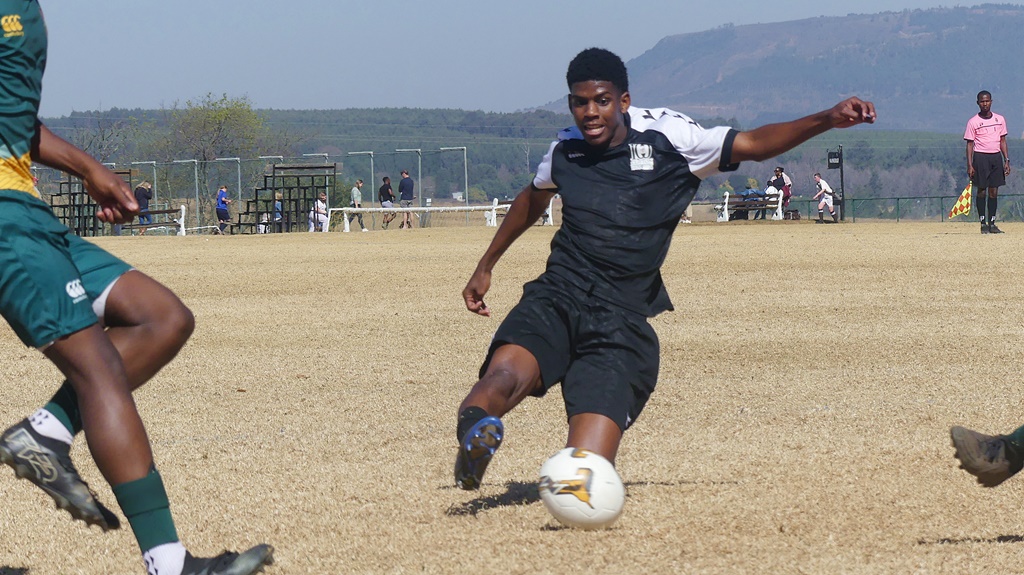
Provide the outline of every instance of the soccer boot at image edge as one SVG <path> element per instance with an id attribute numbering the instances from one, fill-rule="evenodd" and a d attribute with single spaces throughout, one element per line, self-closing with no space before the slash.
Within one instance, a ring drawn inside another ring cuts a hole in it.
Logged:
<path id="1" fill-rule="evenodd" d="M 264 566 L 273 564 L 273 547 L 266 544 L 259 544 L 240 554 L 226 551 L 215 557 L 209 558 L 196 558 L 187 552 L 182 570 L 182 575 L 249 575 L 262 572 Z"/>
<path id="2" fill-rule="evenodd" d="M 1004 436 L 991 436 L 979 433 L 963 427 L 955 426 L 950 431 L 952 444 L 956 451 L 954 455 L 960 462 L 960 467 L 976 477 L 978 483 L 986 487 L 995 487 L 1014 475 L 1024 467 L 1024 455 Z"/>
<path id="3" fill-rule="evenodd" d="M 0 435 L 0 461 L 14 469 L 16 477 L 27 479 L 52 497 L 58 507 L 67 510 L 73 517 L 90 525 L 98 525 L 104 530 L 119 529 L 120 523 L 119 518 L 100 503 L 85 481 L 80 476 L 70 459 L 70 446 L 59 441 L 45 437 L 35 432 L 28 420 L 23 420 Z"/>
<path id="4" fill-rule="evenodd" d="M 474 490 L 479 488 L 486 469 L 491 459 L 503 440 L 503 424 L 499 418 L 492 416 L 487 416 L 480 420 L 469 429 L 460 443 L 455 465 L 455 482 L 461 488 L 467 490 Z"/>

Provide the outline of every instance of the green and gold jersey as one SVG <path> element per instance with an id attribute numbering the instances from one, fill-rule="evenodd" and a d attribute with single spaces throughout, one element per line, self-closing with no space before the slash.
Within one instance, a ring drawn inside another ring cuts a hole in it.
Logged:
<path id="1" fill-rule="evenodd" d="M 37 0 L 0 0 L 0 190 L 12 190 L 25 192 L 38 197 L 31 174 L 30 145 L 35 132 L 41 96 L 42 80 L 46 62 L 47 36 L 42 12 Z"/>

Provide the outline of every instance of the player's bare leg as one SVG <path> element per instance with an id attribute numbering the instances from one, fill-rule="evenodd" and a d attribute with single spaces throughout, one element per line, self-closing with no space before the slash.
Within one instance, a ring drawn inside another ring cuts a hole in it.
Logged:
<path id="1" fill-rule="evenodd" d="M 144 477 L 152 466 L 152 454 L 144 427 L 135 406 L 120 355 L 100 325 L 94 325 L 55 342 L 43 352 L 67 378 L 77 394 L 83 426 L 90 449 L 98 468 L 112 486 Z"/>
<path id="2" fill-rule="evenodd" d="M 459 449 L 455 466 L 455 479 L 458 486 L 464 489 L 475 489 L 479 487 L 489 462 L 500 445 L 504 434 L 503 425 L 500 418 L 541 386 L 540 368 L 534 356 L 522 346 L 507 344 L 495 350 L 484 375 L 473 387 L 460 406 L 457 432 L 459 441 Z"/>
<path id="3" fill-rule="evenodd" d="M 622 436 L 622 432 L 617 424 L 609 417 L 594 413 L 583 413 L 572 416 L 569 420 L 569 432 L 566 447 L 571 447 L 584 449 L 602 456 L 614 465 L 617 452 Z"/>
<path id="4" fill-rule="evenodd" d="M 173 359 L 191 336 L 195 324 L 193 314 L 174 293 L 158 282 L 140 272 L 133 270 L 122 275 L 115 284 L 109 296 L 104 317 L 108 330 L 108 336 L 121 356 L 131 389 L 136 389 L 145 383 Z"/>

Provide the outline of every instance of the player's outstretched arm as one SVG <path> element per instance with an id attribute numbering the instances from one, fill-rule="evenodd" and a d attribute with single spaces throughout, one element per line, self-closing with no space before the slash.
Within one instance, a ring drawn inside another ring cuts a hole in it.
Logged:
<path id="1" fill-rule="evenodd" d="M 845 128 L 864 123 L 874 123 L 876 117 L 874 104 L 852 97 L 837 104 L 831 108 L 793 121 L 767 125 L 748 131 L 740 132 L 734 140 L 731 158 L 732 162 L 753 161 L 763 161 L 783 153 L 812 138 L 833 128 Z"/>
<path id="2" fill-rule="evenodd" d="M 128 221 L 138 212 L 138 205 L 128 183 L 83 151 L 55 135 L 44 124 L 39 123 L 32 145 L 31 156 L 34 161 L 63 171 L 81 179 L 88 193 L 99 205 L 98 217 L 103 222 L 118 223 Z"/>
<path id="3" fill-rule="evenodd" d="M 463 295 L 467 309 L 480 315 L 489 316 L 490 311 L 483 299 L 490 287 L 491 271 L 503 254 L 520 235 L 537 221 L 546 209 L 555 191 L 539 190 L 530 183 L 514 200 L 502 223 L 463 291 Z"/>

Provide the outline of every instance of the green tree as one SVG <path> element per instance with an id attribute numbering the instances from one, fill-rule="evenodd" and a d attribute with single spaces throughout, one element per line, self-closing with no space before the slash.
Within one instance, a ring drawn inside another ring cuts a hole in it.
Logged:
<path id="1" fill-rule="evenodd" d="M 209 93 L 198 101 L 188 100 L 182 108 L 175 107 L 171 110 L 169 120 L 170 133 L 173 139 L 172 148 L 199 161 L 200 181 L 206 183 L 205 197 L 196 208 L 202 220 L 213 219 L 207 217 L 212 211 L 213 194 L 209 181 L 209 161 L 219 157 L 232 157 L 249 158 L 258 155 L 260 142 L 266 140 L 266 129 L 260 115 L 254 111 L 248 97 L 230 98 L 225 94 L 218 98 Z"/>
<path id="2" fill-rule="evenodd" d="M 212 94 L 208 94 L 200 101 L 187 100 L 183 109 L 173 109 L 171 113 L 171 128 L 186 151 L 194 158 L 201 161 L 206 161 L 225 156 L 250 157 L 257 155 L 258 145 L 265 131 L 262 118 L 252 108 L 251 104 L 247 98 L 229 98 L 226 94 L 216 100 Z"/>

